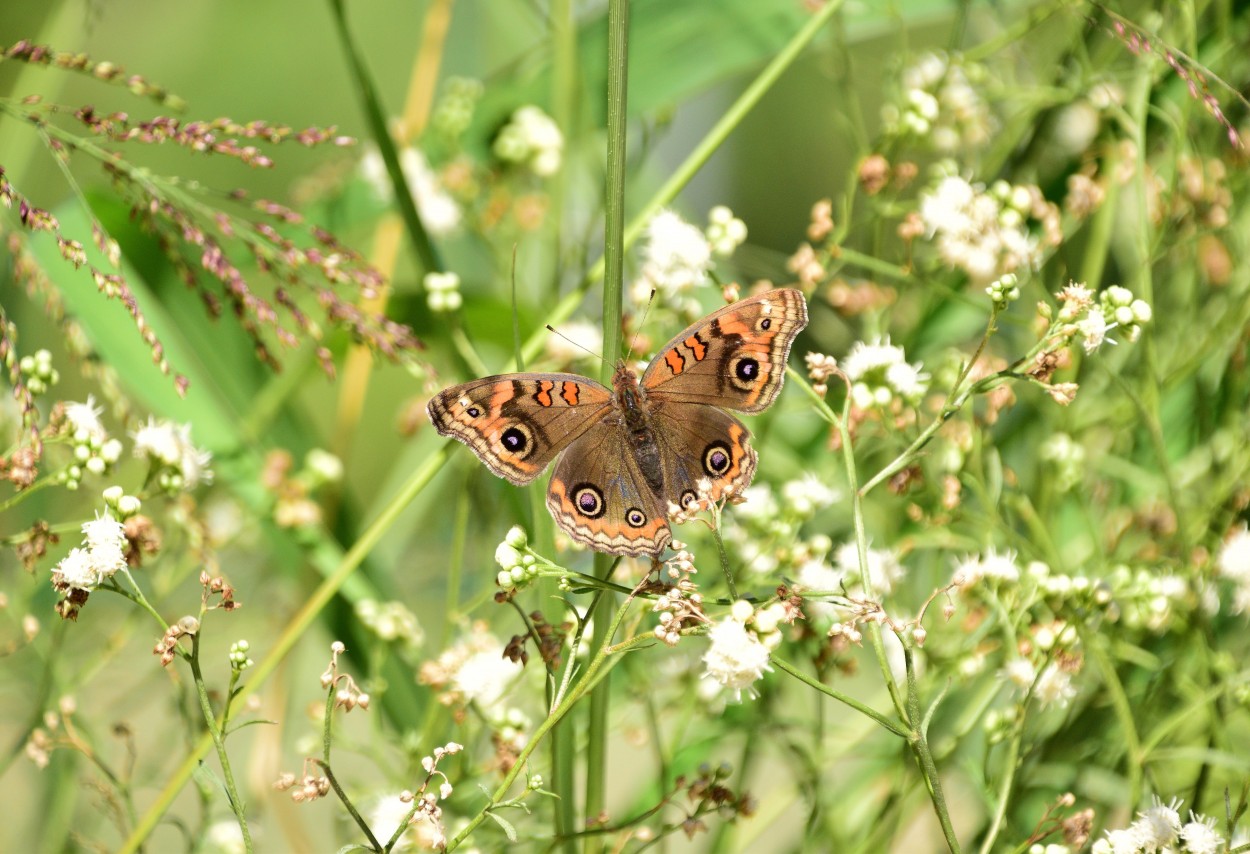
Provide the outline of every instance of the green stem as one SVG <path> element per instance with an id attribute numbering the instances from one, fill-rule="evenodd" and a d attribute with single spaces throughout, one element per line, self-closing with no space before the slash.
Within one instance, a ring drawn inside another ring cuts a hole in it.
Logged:
<path id="1" fill-rule="evenodd" d="M 897 736 L 905 739 L 910 737 L 910 733 L 888 717 L 863 703 L 802 672 L 792 664 L 774 655 L 770 657 L 770 663 L 774 666 L 814 689 L 852 708 L 868 717 L 888 731 Z"/>
<path id="2" fill-rule="evenodd" d="M 442 264 L 423 224 L 411 190 L 404 175 L 397 150 L 388 125 L 387 117 L 372 79 L 365 64 L 363 56 L 355 44 L 347 24 L 344 0 L 329 0 L 334 26 L 350 68 L 371 133 L 382 157 L 392 184 L 393 194 L 410 241 L 421 273 L 442 271 Z"/>
<path id="3" fill-rule="evenodd" d="M 919 692 L 916 677 L 912 649 L 904 643 L 904 651 L 907 679 L 908 718 L 912 729 L 909 740 L 910 745 L 917 758 L 936 813 L 949 849 L 954 854 L 959 854 L 961 849 L 952 825 L 936 765 L 927 737 L 928 717 L 920 715 Z"/>
<path id="4" fill-rule="evenodd" d="M 192 636 L 192 648 L 188 658 L 201 710 L 208 733 L 216 750 L 222 772 L 230 806 L 238 822 L 243 838 L 245 849 L 250 854 L 253 849 L 245 806 L 239 796 L 228 754 L 225 748 L 223 731 L 228 721 L 224 718 L 219 722 L 213 712 L 200 664 L 200 641 L 202 630 L 202 623 L 200 631 L 196 631 Z"/>
<path id="5" fill-rule="evenodd" d="M 604 366 L 604 378 L 609 380 L 622 346 L 623 276 L 624 258 L 625 182 L 627 139 L 629 0 L 608 0 L 607 161 L 605 199 L 605 272 L 603 286 L 603 329 L 604 353 L 609 357 Z M 608 722 L 610 707 L 610 679 L 604 678 L 593 688 L 589 703 L 589 721 L 586 750 L 584 819 L 587 826 L 593 825 L 604 811 L 606 790 Z M 600 595 L 593 611 L 592 649 L 604 649 L 609 641 L 608 624 L 612 614 L 613 597 L 606 593 Z M 605 555 L 595 555 L 595 575 L 606 580 L 612 563 Z M 601 837 L 591 836 L 584 839 L 583 850 L 589 854 L 603 850 Z"/>

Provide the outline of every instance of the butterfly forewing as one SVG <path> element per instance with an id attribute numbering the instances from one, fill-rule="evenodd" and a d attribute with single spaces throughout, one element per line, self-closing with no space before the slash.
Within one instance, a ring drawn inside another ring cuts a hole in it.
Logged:
<path id="1" fill-rule="evenodd" d="M 751 413 L 759 412 L 771 405 L 782 387 L 787 359 L 794 339 L 807 323 L 806 303 L 800 291 L 792 289 L 778 289 L 724 307 L 686 329 L 660 349 L 644 374 L 642 383 L 649 397 L 655 400 L 704 404 Z"/>
<path id="2" fill-rule="evenodd" d="M 612 394 L 609 389 L 585 377 L 572 374 L 510 374 L 484 378 L 443 390 L 430 400 L 426 410 L 438 432 L 463 442 L 497 475 L 519 485 L 527 484 L 536 478 L 556 455 L 612 411 Z"/>

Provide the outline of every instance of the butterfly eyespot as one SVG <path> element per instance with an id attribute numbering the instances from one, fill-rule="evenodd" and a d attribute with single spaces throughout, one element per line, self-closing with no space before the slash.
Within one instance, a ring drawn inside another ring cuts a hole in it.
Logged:
<path id="1" fill-rule="evenodd" d="M 500 442 L 503 451 L 517 459 L 523 459 L 530 454 L 532 446 L 531 435 L 527 426 L 520 424 L 515 424 L 505 429 L 500 435 Z"/>
<path id="2" fill-rule="evenodd" d="M 730 381 L 736 387 L 744 391 L 749 391 L 753 390 L 760 377 L 760 364 L 758 360 L 749 356 L 742 356 L 733 360 L 730 365 Z"/>
<path id="3" fill-rule="evenodd" d="M 732 459 L 728 446 L 721 442 L 714 442 L 705 449 L 703 456 L 703 468 L 710 476 L 720 476 L 725 474 L 731 466 Z"/>
<path id="4" fill-rule="evenodd" d="M 466 410 L 466 414 L 471 418 L 475 419 L 481 416 L 481 410 L 477 407 L 470 407 Z"/>
<path id="5" fill-rule="evenodd" d="M 692 490 L 685 490 L 679 498 L 679 505 L 684 509 L 690 509 L 698 503 L 698 495 Z"/>
<path id="6" fill-rule="evenodd" d="M 575 507 L 579 514 L 585 517 L 594 519 L 602 516 L 606 510 L 602 492 L 592 485 L 584 483 L 575 486 L 572 492 Z"/>
<path id="7" fill-rule="evenodd" d="M 638 508 L 630 508 L 626 513 L 626 521 L 631 527 L 638 528 L 644 526 L 647 520 L 646 514 Z"/>
<path id="8" fill-rule="evenodd" d="M 772 324 L 770 318 L 766 317 L 760 320 L 758 327 L 761 331 L 766 331 L 770 329 Z"/>

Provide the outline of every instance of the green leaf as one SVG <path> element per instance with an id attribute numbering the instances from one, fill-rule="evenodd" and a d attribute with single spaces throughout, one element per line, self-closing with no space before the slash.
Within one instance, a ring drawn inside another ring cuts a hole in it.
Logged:
<path id="1" fill-rule="evenodd" d="M 485 814 L 498 823 L 503 830 L 509 841 L 514 843 L 518 841 L 518 836 L 515 827 L 505 819 L 493 811 L 489 811 Z"/>

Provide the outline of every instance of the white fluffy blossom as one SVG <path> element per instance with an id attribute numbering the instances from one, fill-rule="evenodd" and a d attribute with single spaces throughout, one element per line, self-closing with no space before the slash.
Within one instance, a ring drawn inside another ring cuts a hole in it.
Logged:
<path id="1" fill-rule="evenodd" d="M 211 459 L 211 454 L 194 446 L 191 441 L 189 424 L 179 425 L 149 417 L 148 422 L 134 434 L 134 456 L 148 459 L 153 466 L 160 469 L 159 478 L 162 487 L 173 490 L 183 489 L 190 490 L 202 482 L 211 482 L 211 472 L 207 467 Z"/>
<path id="2" fill-rule="evenodd" d="M 554 174 L 560 167 L 564 143 L 563 135 L 554 120 L 538 107 L 527 105 L 517 109 L 513 114 L 509 123 L 501 130 L 494 143 L 493 151 L 501 160 L 524 166 L 537 175 L 546 177 Z"/>
<path id="3" fill-rule="evenodd" d="M 660 290 L 666 297 L 674 297 L 706 282 L 712 259 L 712 248 L 703 232 L 695 226 L 688 223 L 672 211 L 665 210 L 656 214 L 647 225 L 647 243 L 643 253 L 642 276 L 633 288 L 636 301 L 644 301 L 652 289 Z"/>
<path id="4" fill-rule="evenodd" d="M 965 558 L 958 563 L 952 578 L 952 582 L 962 588 L 971 587 L 984 578 L 1006 583 L 1016 583 L 1020 577 L 1020 570 L 1015 553 L 1009 550 L 1001 554 L 995 549 L 989 548 L 983 557 L 972 555 Z"/>
<path id="5" fill-rule="evenodd" d="M 76 441 L 85 441 L 89 438 L 98 438 L 102 440 L 106 437 L 106 432 L 100 418 L 104 408 L 95 405 L 94 397 L 89 395 L 85 402 L 70 402 L 65 405 L 65 417 L 71 428 L 71 434 Z"/>
<path id="6" fill-rule="evenodd" d="M 902 79 L 903 93 L 901 104 L 886 104 L 882 110 L 882 117 L 888 133 L 929 139 L 938 151 L 952 153 L 963 149 L 982 145 L 990 139 L 993 128 L 992 113 L 973 82 L 983 72 L 980 66 L 938 53 L 926 53 L 904 71 Z"/>
<path id="7" fill-rule="evenodd" d="M 927 390 L 930 377 L 921 370 L 922 364 L 908 364 L 903 348 L 890 344 L 888 337 L 870 342 L 857 342 L 842 360 L 842 369 L 851 382 L 851 394 L 855 405 L 863 409 L 888 405 L 897 397 L 910 404 L 917 403 Z"/>
<path id="8" fill-rule="evenodd" d="M 1241 527 L 1233 531 L 1225 540 L 1216 557 L 1215 565 L 1218 574 L 1232 582 L 1235 588 L 1232 612 L 1238 614 L 1250 611 L 1250 527 L 1243 523 Z"/>
<path id="9" fill-rule="evenodd" d="M 1003 182 L 988 193 L 981 185 L 974 185 L 960 176 L 952 175 L 943 178 L 935 187 L 922 195 L 919 213 L 929 235 L 934 238 L 940 257 L 949 266 L 964 270 L 975 285 L 984 286 L 1006 274 L 1028 267 L 1036 267 L 1042 260 L 1042 243 L 1028 230 L 1027 217 L 1041 213 L 1049 234 L 1052 225 L 1057 228 L 1057 212 L 1053 215 L 1035 187 L 1013 187 Z"/>
<path id="10" fill-rule="evenodd" d="M 754 695 L 752 686 L 767 671 L 771 671 L 768 648 L 735 615 L 731 614 L 708 631 L 709 648 L 703 657 L 705 675 L 735 692 L 735 696 L 740 699 L 743 689 Z"/>
<path id="11" fill-rule="evenodd" d="M 709 225 L 707 231 L 707 238 L 715 254 L 721 256 L 728 256 L 740 245 L 744 242 L 747 236 L 747 229 L 745 223 L 734 215 L 730 208 L 719 205 L 712 208 L 709 214 Z"/>
<path id="12" fill-rule="evenodd" d="M 804 518 L 808 518 L 819 510 L 831 505 L 840 498 L 840 493 L 820 480 L 815 474 L 809 472 L 801 478 L 786 483 L 782 488 L 782 499 L 787 509 Z"/>

